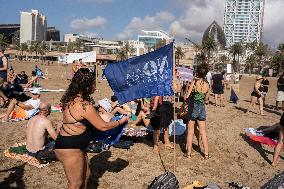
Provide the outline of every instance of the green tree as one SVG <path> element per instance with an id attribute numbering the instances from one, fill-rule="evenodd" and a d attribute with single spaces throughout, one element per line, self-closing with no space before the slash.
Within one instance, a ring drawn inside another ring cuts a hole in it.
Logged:
<path id="1" fill-rule="evenodd" d="M 0 45 L 3 46 L 7 46 L 8 44 L 8 39 L 2 34 L 0 34 Z"/>
<path id="2" fill-rule="evenodd" d="M 48 51 L 48 47 L 46 43 L 45 42 L 41 42 L 43 43 L 40 43 L 39 49 L 39 53 L 41 56 L 41 60 L 44 61 L 43 56 L 43 54 L 44 56 L 47 51 Z"/>
<path id="3" fill-rule="evenodd" d="M 20 45 L 20 49 L 19 50 L 21 51 L 21 55 L 22 57 L 25 51 L 28 52 L 29 48 L 28 49 L 28 44 L 26 43 L 21 43 Z"/>
<path id="4" fill-rule="evenodd" d="M 259 64 L 257 65 L 262 66 L 263 66 L 264 62 L 263 64 L 263 58 L 267 55 L 268 51 L 268 45 L 261 42 L 256 48 L 254 52 L 254 53 L 258 58 Z"/>
<path id="5" fill-rule="evenodd" d="M 253 54 L 249 55 L 246 59 L 246 67 L 249 72 L 249 74 L 251 74 L 253 69 L 257 64 L 257 59 L 255 55 L 256 54 Z"/>
<path id="6" fill-rule="evenodd" d="M 229 51 L 233 56 L 233 63 L 232 65 L 234 72 L 239 72 L 240 68 L 240 64 L 239 59 L 240 61 L 240 55 L 242 55 L 244 51 L 244 49 L 241 43 L 240 42 L 238 43 L 233 44 L 230 48 L 230 51 Z"/>
<path id="7" fill-rule="evenodd" d="M 175 57 L 177 60 L 177 66 L 179 66 L 179 60 L 184 58 L 185 54 L 180 46 L 178 46 L 177 48 L 176 46 Z"/>
<path id="8" fill-rule="evenodd" d="M 166 41 L 167 40 L 163 39 L 161 40 L 155 45 L 155 49 L 158 49 L 166 45 Z"/>
<path id="9" fill-rule="evenodd" d="M 282 73 L 284 69 L 284 43 L 280 43 L 278 46 L 277 50 L 271 58 L 271 60 L 273 67 L 276 67 L 278 71 L 278 75 Z"/>
<path id="10" fill-rule="evenodd" d="M 119 50 L 117 52 L 117 59 L 120 60 L 124 60 L 128 59 L 135 50 L 132 45 L 131 46 L 129 42 L 126 42 L 124 46 Z"/>
<path id="11" fill-rule="evenodd" d="M 206 56 L 208 63 L 209 65 L 210 61 L 211 57 L 212 57 L 212 53 L 217 49 L 217 44 L 213 38 L 212 37 L 208 37 L 207 39 L 202 42 L 202 49 L 204 53 Z"/>

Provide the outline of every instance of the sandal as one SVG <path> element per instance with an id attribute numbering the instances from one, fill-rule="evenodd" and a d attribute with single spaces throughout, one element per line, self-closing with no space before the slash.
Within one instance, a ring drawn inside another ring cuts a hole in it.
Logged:
<path id="1" fill-rule="evenodd" d="M 183 154 L 184 157 L 189 159 L 193 156 L 187 152 Z"/>
<path id="2" fill-rule="evenodd" d="M 208 154 L 205 154 L 204 157 L 205 160 L 207 160 L 211 158 L 212 156 Z"/>

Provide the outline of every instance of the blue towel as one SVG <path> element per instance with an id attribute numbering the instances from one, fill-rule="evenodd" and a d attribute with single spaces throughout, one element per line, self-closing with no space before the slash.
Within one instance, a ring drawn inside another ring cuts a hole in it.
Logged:
<path id="1" fill-rule="evenodd" d="M 232 89 L 231 88 L 231 92 L 230 101 L 231 101 L 235 104 L 237 104 L 237 102 L 239 99 L 234 90 Z"/>
<path id="2" fill-rule="evenodd" d="M 102 143 L 102 151 L 107 150 L 113 145 L 118 142 L 121 137 L 123 133 L 123 129 L 127 124 L 128 123 L 124 123 L 124 124 L 110 130 L 106 131 L 100 131 L 96 129 L 94 129 L 94 142 L 98 142 Z M 111 119 L 111 121 L 119 120 L 124 116 L 120 115 L 122 116 L 116 116 Z"/>

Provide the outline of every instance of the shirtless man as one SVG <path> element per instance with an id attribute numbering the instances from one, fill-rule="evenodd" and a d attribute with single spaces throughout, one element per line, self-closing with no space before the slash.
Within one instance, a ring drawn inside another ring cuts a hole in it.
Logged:
<path id="1" fill-rule="evenodd" d="M 26 136 L 27 134 L 27 142 L 26 144 L 27 154 L 34 157 L 36 156 L 38 151 L 50 148 L 51 144 L 47 142 L 46 138 L 48 133 L 50 135 L 53 140 L 55 140 L 56 139 L 58 134 L 52 126 L 52 125 L 51 121 L 47 118 L 50 114 L 51 110 L 51 105 L 46 103 L 41 103 L 39 108 L 40 110 L 39 114 L 34 117 L 30 119 L 27 125 Z"/>

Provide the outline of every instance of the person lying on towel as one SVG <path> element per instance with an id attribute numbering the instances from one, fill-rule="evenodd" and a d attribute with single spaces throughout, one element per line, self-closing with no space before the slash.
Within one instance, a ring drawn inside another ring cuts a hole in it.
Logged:
<path id="1" fill-rule="evenodd" d="M 30 156 L 32 156 L 38 158 L 38 153 L 44 151 L 48 151 L 54 147 L 54 142 L 52 142 L 47 139 L 47 135 L 48 135 L 54 140 L 57 138 L 58 132 L 56 132 L 52 125 L 51 121 L 47 118 L 50 115 L 51 111 L 51 105 L 47 103 L 41 103 L 39 109 L 39 114 L 30 119 L 27 124 L 26 134 L 27 138 L 26 147 L 27 151 L 26 153 Z M 59 129 L 56 130 L 59 131 Z"/>
<path id="2" fill-rule="evenodd" d="M 0 115 L 0 120 L 1 118 L 2 122 L 8 121 L 10 119 L 23 119 L 28 118 L 32 116 L 37 112 L 40 105 L 40 98 L 39 100 L 40 95 L 40 91 L 39 89 L 35 89 L 31 91 L 32 95 L 32 98 L 24 102 L 20 102 L 15 99 L 12 99 L 8 107 L 6 112 Z"/>

